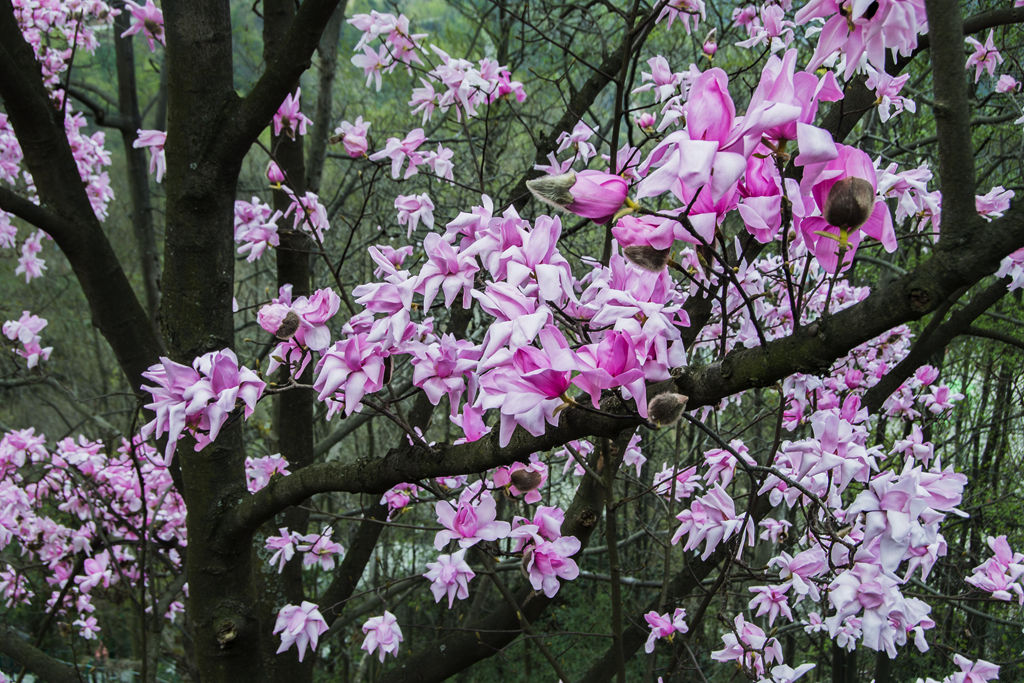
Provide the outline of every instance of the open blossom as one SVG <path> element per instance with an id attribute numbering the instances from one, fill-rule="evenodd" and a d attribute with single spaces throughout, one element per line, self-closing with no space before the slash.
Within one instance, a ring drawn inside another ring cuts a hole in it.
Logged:
<path id="1" fill-rule="evenodd" d="M 234 207 L 234 242 L 241 244 L 238 249 L 238 254 L 247 254 L 247 261 L 252 262 L 260 258 L 269 246 L 278 246 L 280 242 L 277 221 L 281 214 L 273 210 L 271 206 L 261 201 L 255 195 L 250 202 L 236 199 Z"/>
<path id="2" fill-rule="evenodd" d="M 533 589 L 542 591 L 549 599 L 558 593 L 560 585 L 559 579 L 572 581 L 579 576 L 579 570 L 576 563 L 571 557 L 580 551 L 581 543 L 575 536 L 564 536 L 552 541 L 542 540 L 524 548 L 524 565 Z"/>
<path id="3" fill-rule="evenodd" d="M 260 327 L 282 340 L 294 338 L 297 343 L 313 350 L 323 352 L 330 344 L 331 334 L 326 324 L 339 310 L 341 299 L 331 288 L 320 289 L 308 296 L 302 296 L 292 299 L 291 293 L 292 285 L 284 285 L 279 290 L 279 296 L 270 303 L 260 308 L 257 317 Z"/>
<path id="4" fill-rule="evenodd" d="M 675 633 L 686 634 L 689 629 L 685 621 L 686 611 L 682 608 L 676 608 L 672 614 L 660 614 L 653 610 L 644 615 L 644 619 L 652 629 L 645 644 L 645 652 L 649 654 L 654 651 L 656 639 L 671 638 Z"/>
<path id="5" fill-rule="evenodd" d="M 241 403 L 244 417 L 248 418 L 254 412 L 256 403 L 262 395 L 265 385 L 253 371 L 239 365 L 234 352 L 229 349 L 206 353 L 194 360 L 191 367 L 179 364 L 164 357 L 141 375 L 155 386 L 143 385 L 142 389 L 151 394 L 153 401 L 145 406 L 156 414 L 155 418 L 144 426 L 140 433 L 146 438 L 167 435 L 166 460 L 170 461 L 178 438 L 187 429 L 196 440 L 195 451 L 201 450 L 215 439 L 231 412 Z"/>
<path id="6" fill-rule="evenodd" d="M 746 671 L 760 677 L 764 675 L 766 666 L 775 662 L 782 663 L 783 655 L 781 646 L 776 638 L 768 638 L 763 630 L 754 624 L 747 622 L 740 613 L 734 620 L 733 629 L 722 636 L 724 648 L 711 654 L 712 659 L 719 662 L 736 661 Z"/>
<path id="7" fill-rule="evenodd" d="M 456 540 L 461 548 L 468 548 L 481 541 L 492 541 L 509 536 L 511 525 L 507 522 L 496 520 L 496 502 L 489 492 L 485 491 L 478 496 L 461 496 L 456 507 L 444 500 L 436 502 L 435 511 L 439 522 L 445 528 L 437 533 L 434 543 L 435 548 L 439 550 L 452 540 Z"/>
<path id="8" fill-rule="evenodd" d="M 273 630 L 273 634 L 281 633 L 281 644 L 277 651 L 277 655 L 288 649 L 294 644 L 298 650 L 298 658 L 301 663 L 305 654 L 307 645 L 314 651 L 317 645 L 319 636 L 328 628 L 325 620 L 315 604 L 304 600 L 300 605 L 287 605 L 280 610 Z"/>
<path id="9" fill-rule="evenodd" d="M 18 265 L 15 271 L 16 275 L 24 274 L 26 283 L 34 279 L 42 276 L 42 272 L 46 269 L 45 260 L 38 256 L 42 249 L 42 240 L 46 235 L 41 230 L 37 230 L 28 238 L 22 243 L 21 255 L 18 259 Z"/>
<path id="10" fill-rule="evenodd" d="M 368 130 L 371 124 L 359 116 L 354 123 L 342 121 L 331 140 L 333 142 L 341 141 L 346 152 L 351 158 L 357 158 L 365 155 L 368 149 Z"/>
<path id="11" fill-rule="evenodd" d="M 397 219 L 400 226 L 408 226 L 408 237 L 410 238 L 421 220 L 428 230 L 432 230 L 434 226 L 434 219 L 433 215 L 434 205 L 427 193 L 417 195 L 398 195 L 395 200 L 394 205 L 398 212 Z"/>
<path id="12" fill-rule="evenodd" d="M 149 173 L 155 175 L 156 182 L 160 183 L 166 170 L 166 160 L 164 148 L 166 141 L 166 135 L 165 131 L 138 129 L 136 138 L 132 143 L 133 148 L 148 148 L 150 153 Z"/>
<path id="13" fill-rule="evenodd" d="M 335 556 L 344 552 L 343 546 L 331 540 L 333 529 L 326 526 L 321 533 L 310 533 L 299 538 L 303 542 L 296 546 L 297 550 L 305 553 L 303 560 L 303 566 L 309 566 L 319 564 L 324 571 L 330 570 L 335 567 Z"/>
<path id="14" fill-rule="evenodd" d="M 41 338 L 39 334 L 48 324 L 47 320 L 33 314 L 28 311 L 24 311 L 18 320 L 9 320 L 3 323 L 2 329 L 3 333 L 9 340 L 20 342 L 23 348 L 17 350 L 17 354 L 26 359 L 27 367 L 31 369 L 37 366 L 40 360 L 48 360 L 53 347 L 41 347 Z"/>
<path id="15" fill-rule="evenodd" d="M 333 347 L 326 350 L 316 368 L 317 375 L 313 387 L 319 392 L 319 400 L 324 400 L 330 397 L 338 398 L 339 393 L 343 396 L 345 415 L 349 415 L 359 407 L 365 394 L 379 391 L 384 386 L 385 360 L 381 344 L 369 342 L 366 334 L 355 334 L 335 343 Z"/>
<path id="16" fill-rule="evenodd" d="M 399 648 L 399 643 L 403 641 L 403 635 L 396 618 L 392 613 L 386 610 L 382 616 L 372 617 L 363 624 L 362 630 L 366 635 L 361 648 L 371 654 L 376 650 L 379 654 L 380 662 L 384 661 L 386 654 L 396 656 Z"/>
<path id="17" fill-rule="evenodd" d="M 272 565 L 276 564 L 278 573 L 282 572 L 286 563 L 294 557 L 298 538 L 297 536 L 293 536 L 287 528 L 279 528 L 280 535 L 276 536 L 269 536 L 265 541 L 265 549 L 275 551 L 268 562 Z"/>
<path id="18" fill-rule="evenodd" d="M 164 32 L 164 21 L 162 12 L 151 0 L 147 0 L 145 5 L 141 6 L 130 0 L 126 0 L 125 6 L 132 16 L 132 25 L 120 35 L 124 37 L 142 32 L 145 36 L 150 50 L 155 53 L 155 42 L 165 45 Z"/>
<path id="19" fill-rule="evenodd" d="M 447 595 L 450 610 L 456 597 L 461 600 L 468 598 L 468 582 L 476 575 L 465 560 L 467 550 L 464 548 L 450 555 L 440 555 L 436 562 L 427 563 L 428 570 L 423 576 L 431 581 L 431 589 L 436 602 L 440 602 L 443 596 Z"/>
<path id="20" fill-rule="evenodd" d="M 496 487 L 507 487 L 507 492 L 516 497 L 523 495 L 524 502 L 531 504 L 539 502 L 542 498 L 540 490 L 549 475 L 547 465 L 542 462 L 537 461 L 526 464 L 517 462 L 507 467 L 500 467 L 496 469 L 492 478 Z"/>
<path id="21" fill-rule="evenodd" d="M 755 617 L 767 614 L 769 626 L 773 625 L 775 620 L 780 614 L 789 620 L 793 621 L 793 615 L 788 603 L 786 593 L 790 587 L 787 583 L 780 586 L 757 586 L 749 588 L 755 595 L 748 604 L 748 608 L 752 610 L 756 609 Z"/>
<path id="22" fill-rule="evenodd" d="M 258 458 L 246 457 L 245 466 L 247 482 L 247 487 L 250 493 L 254 493 L 267 485 L 275 475 L 286 476 L 290 474 L 288 470 L 288 462 L 279 453 Z"/>
<path id="23" fill-rule="evenodd" d="M 278 109 L 273 118 L 274 136 L 286 135 L 294 140 L 297 135 L 306 135 L 307 125 L 313 122 L 300 111 L 300 104 L 301 88 L 297 88 L 295 94 L 289 93 Z"/>
<path id="24" fill-rule="evenodd" d="M 992 29 L 983 44 L 971 36 L 966 37 L 965 42 L 975 50 L 967 59 L 965 68 L 975 67 L 975 82 L 979 81 L 982 71 L 987 72 L 990 77 L 994 77 L 997 66 L 1003 62 L 1003 58 L 994 45 Z"/>
<path id="25" fill-rule="evenodd" d="M 1003 186 L 996 186 L 984 195 L 976 195 L 976 210 L 986 221 L 990 221 L 994 218 L 998 218 L 1003 216 L 1005 211 L 1009 209 L 1010 205 L 1010 201 L 1015 195 L 1014 191 L 1005 189 Z"/>

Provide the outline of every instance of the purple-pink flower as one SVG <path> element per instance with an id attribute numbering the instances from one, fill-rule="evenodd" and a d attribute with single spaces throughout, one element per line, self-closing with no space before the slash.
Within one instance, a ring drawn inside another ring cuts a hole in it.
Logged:
<path id="1" fill-rule="evenodd" d="M 468 548 L 481 541 L 492 541 L 509 536 L 511 525 L 507 522 L 496 520 L 496 503 L 490 492 L 484 491 L 477 496 L 463 494 L 455 507 L 446 500 L 436 502 L 435 510 L 439 523 L 445 528 L 437 533 L 434 543 L 435 548 L 439 550 L 452 540 L 458 541 L 460 548 Z"/>
<path id="2" fill-rule="evenodd" d="M 141 6 L 130 0 L 126 0 L 125 7 L 130 13 L 133 21 L 130 27 L 120 35 L 124 37 L 142 32 L 146 38 L 150 50 L 155 53 L 155 41 L 165 46 L 164 31 L 164 21 L 162 12 L 151 0 L 147 0 L 145 5 Z"/>

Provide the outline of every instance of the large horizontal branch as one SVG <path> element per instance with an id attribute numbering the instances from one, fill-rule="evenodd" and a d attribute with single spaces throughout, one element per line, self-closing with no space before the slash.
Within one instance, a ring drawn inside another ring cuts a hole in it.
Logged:
<path id="1" fill-rule="evenodd" d="M 471 443 L 456 445 L 443 444 L 430 447 L 421 444 L 393 448 L 382 458 L 367 456 L 350 463 L 331 462 L 314 464 L 286 477 L 279 479 L 240 503 L 226 518 L 221 533 L 229 535 L 250 532 L 284 508 L 299 503 L 313 494 L 336 491 L 381 494 L 397 484 L 459 473 L 476 473 L 517 461 L 525 462 L 531 454 L 558 447 L 574 439 L 586 436 L 616 436 L 625 429 L 633 429 L 643 422 L 639 416 L 598 414 L 581 408 L 570 408 L 561 412 L 558 426 L 548 428 L 543 435 L 535 438 L 520 428 L 516 430 L 507 446 L 501 448 L 497 431 Z"/>
<path id="2" fill-rule="evenodd" d="M 28 642 L 6 626 L 0 626 L 0 652 L 14 660 L 27 670 L 37 675 L 43 680 L 53 683 L 78 683 L 84 680 L 79 674 L 74 667 L 52 657 Z"/>
<path id="3" fill-rule="evenodd" d="M 263 129 L 267 127 L 277 109 L 303 73 L 310 68 L 312 55 L 317 48 L 322 34 L 340 0 L 305 0 L 299 8 L 275 57 L 269 61 L 264 72 L 248 95 L 240 103 L 232 126 L 225 134 L 225 152 L 230 160 L 240 160 Z"/>
<path id="4" fill-rule="evenodd" d="M 32 175 L 41 203 L 41 210 L 35 211 L 5 195 L 5 204 L 16 206 L 27 220 L 45 222 L 46 228 L 70 263 L 89 303 L 93 321 L 110 344 L 122 370 L 136 389 L 140 374 L 160 356 L 161 345 L 145 311 L 139 302 L 92 208 L 66 136 L 62 112 L 54 106 L 42 82 L 40 68 L 29 45 L 24 40 L 10 0 L 0 0 L 0 94 L 24 155 L 24 163 Z"/>

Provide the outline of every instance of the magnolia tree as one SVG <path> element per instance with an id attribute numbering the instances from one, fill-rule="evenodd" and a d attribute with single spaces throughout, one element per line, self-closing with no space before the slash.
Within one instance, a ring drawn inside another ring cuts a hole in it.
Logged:
<path id="1" fill-rule="evenodd" d="M 431 35 L 429 20 L 323 0 L 266 0 L 251 7 L 215 1 L 0 0 L 0 245 L 34 292 L 67 263 L 138 407 L 122 420 L 49 439 L 30 424 L 7 426 L 0 442 L 0 651 L 5 672 L 61 681 L 106 674 L 120 658 L 143 679 L 260 680 L 363 679 L 440 681 L 505 652 L 537 662 L 543 679 L 891 680 L 894 657 L 929 663 L 911 675 L 946 681 L 990 681 L 1000 674 L 981 637 L 997 602 L 1024 604 L 1014 524 L 971 525 L 965 442 L 991 455 L 1019 447 L 1019 431 L 955 431 L 947 418 L 980 389 L 943 362 L 943 350 L 1024 283 L 1024 217 L 1011 203 L 1021 167 L 992 149 L 1019 149 L 1022 1 L 963 8 L 953 0 L 739 4 L 683 0 L 549 7 L 540 3 L 453 4 L 444 17 L 473 35 Z M 75 340 L 50 336 L 42 312 L 6 303 L 7 388 L 58 382 L 48 369 Z M 980 420 L 1013 423 L 1013 387 L 1005 380 L 990 401 L 986 378 Z M 232 30 L 261 25 L 263 62 L 244 73 Z M 135 258 L 115 254 L 116 216 L 129 215 Z M 965 620 L 973 635 L 958 640 L 942 622 Z"/>

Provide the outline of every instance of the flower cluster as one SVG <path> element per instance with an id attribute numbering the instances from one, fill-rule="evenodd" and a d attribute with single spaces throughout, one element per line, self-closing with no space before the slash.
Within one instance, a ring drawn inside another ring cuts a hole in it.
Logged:
<path id="1" fill-rule="evenodd" d="M 15 352 L 25 360 L 29 370 L 39 365 L 39 361 L 48 360 L 52 351 L 52 347 L 42 347 L 40 333 L 48 324 L 47 320 L 33 314 L 28 311 L 24 311 L 18 320 L 9 320 L 3 323 L 2 329 L 3 333 L 9 340 L 19 342 L 22 347 Z"/>

